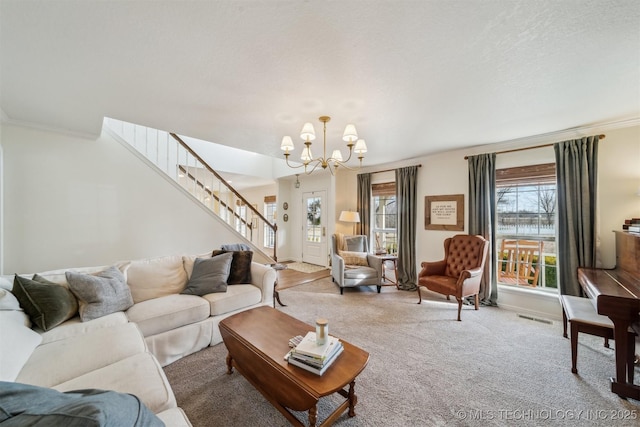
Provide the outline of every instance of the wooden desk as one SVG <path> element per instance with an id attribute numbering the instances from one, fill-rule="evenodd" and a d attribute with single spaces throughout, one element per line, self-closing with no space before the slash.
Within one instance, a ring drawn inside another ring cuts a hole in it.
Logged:
<path id="1" fill-rule="evenodd" d="M 320 426 L 330 426 L 347 408 L 350 417 L 355 416 L 355 407 L 357 400 L 355 393 L 355 379 L 366 366 L 369 359 L 369 353 L 341 339 L 344 350 L 322 376 L 318 376 L 305 370 L 289 364 L 283 358 L 290 349 L 288 343 L 289 339 L 297 335 L 304 335 L 315 328 L 271 307 L 263 306 L 236 314 L 224 319 L 218 324 L 224 343 L 228 350 L 227 363 L 229 375 L 236 368 L 258 391 L 295 426 L 305 426 L 289 411 L 308 411 L 309 425 L 315 427 L 317 420 L 317 405 L 320 398 L 337 393 L 346 398 Z"/>

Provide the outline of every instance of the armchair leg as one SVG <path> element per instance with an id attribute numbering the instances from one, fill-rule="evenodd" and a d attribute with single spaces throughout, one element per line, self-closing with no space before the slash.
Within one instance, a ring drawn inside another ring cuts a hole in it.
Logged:
<path id="1" fill-rule="evenodd" d="M 377 293 L 381 293 L 381 287 L 379 284 L 377 287 Z"/>
<path id="2" fill-rule="evenodd" d="M 417 292 L 419 297 L 419 301 L 418 304 L 421 304 L 421 294 L 420 287 L 418 284 L 417 288 Z"/>
<path id="3" fill-rule="evenodd" d="M 460 321 L 461 321 L 461 310 L 463 302 L 461 298 L 457 298 L 458 304 L 458 315 L 457 320 Z"/>
<path id="4" fill-rule="evenodd" d="M 478 310 L 479 308 L 479 294 L 475 294 L 475 310 Z"/>
<path id="5" fill-rule="evenodd" d="M 343 292 L 344 288 L 342 287 L 340 287 L 340 294 L 343 295 Z"/>

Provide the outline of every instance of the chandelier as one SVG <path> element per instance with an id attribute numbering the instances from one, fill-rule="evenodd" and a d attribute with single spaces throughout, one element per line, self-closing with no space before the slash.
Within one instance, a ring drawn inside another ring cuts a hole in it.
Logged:
<path id="1" fill-rule="evenodd" d="M 320 116 L 319 121 L 323 123 L 323 157 L 313 158 L 311 150 L 312 141 L 316 138 L 313 124 L 309 122 L 304 124 L 300 136 L 305 142 L 301 157 L 303 164 L 295 166 L 289 164 L 289 157 L 294 148 L 293 142 L 291 136 L 284 136 L 281 145 L 287 165 L 292 168 L 297 168 L 304 167 L 305 174 L 311 174 L 319 165 L 325 170 L 328 166 L 331 173 L 340 166 L 353 170 L 354 168 L 345 165 L 351 158 L 354 152 L 358 155 L 359 163 L 361 168 L 364 155 L 367 151 L 367 147 L 364 139 L 358 139 L 357 131 L 353 124 L 347 124 L 343 135 L 343 139 L 347 144 L 349 151 L 348 157 L 344 161 L 340 150 L 334 150 L 330 158 L 326 156 L 326 125 L 330 118 L 329 116 Z"/>

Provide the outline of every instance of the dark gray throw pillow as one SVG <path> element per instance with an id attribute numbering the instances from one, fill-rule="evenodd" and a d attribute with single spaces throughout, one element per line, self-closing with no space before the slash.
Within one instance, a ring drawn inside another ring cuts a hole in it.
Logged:
<path id="1" fill-rule="evenodd" d="M 211 293 L 222 292 L 226 292 L 227 288 L 227 280 L 229 275 L 232 258 L 232 253 L 225 253 L 209 258 L 196 258 L 191 277 L 186 287 L 181 293 L 186 294 L 202 296 Z"/>
<path id="2" fill-rule="evenodd" d="M 214 250 L 211 256 L 216 256 L 224 253 L 231 252 L 233 255 L 230 272 L 227 281 L 227 285 L 238 284 L 250 284 L 252 279 L 251 275 L 252 251 L 238 251 Z"/>
<path id="3" fill-rule="evenodd" d="M 76 298 L 68 289 L 61 285 L 49 281 L 36 274 L 31 280 L 20 276 L 16 274 L 14 280 L 12 292 L 18 300 L 21 306 L 33 323 L 46 332 L 51 329 L 74 316 L 78 311 L 78 304 Z"/>
<path id="4" fill-rule="evenodd" d="M 130 308 L 133 304 L 131 292 L 121 271 L 117 267 L 113 266 L 106 270 L 93 274 L 85 274 L 69 271 L 65 273 L 67 281 L 71 290 L 77 298 L 79 303 L 79 311 L 82 322 L 92 320 L 103 316 Z"/>

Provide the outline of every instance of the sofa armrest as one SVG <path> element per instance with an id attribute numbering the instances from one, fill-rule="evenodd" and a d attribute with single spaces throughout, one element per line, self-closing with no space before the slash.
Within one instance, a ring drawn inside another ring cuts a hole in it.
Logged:
<path id="1" fill-rule="evenodd" d="M 262 303 L 271 303 L 273 300 L 274 287 L 276 279 L 276 271 L 270 266 L 262 264 L 256 262 L 252 262 L 251 267 L 251 276 L 252 280 L 251 284 L 261 289 L 262 293 Z"/>

